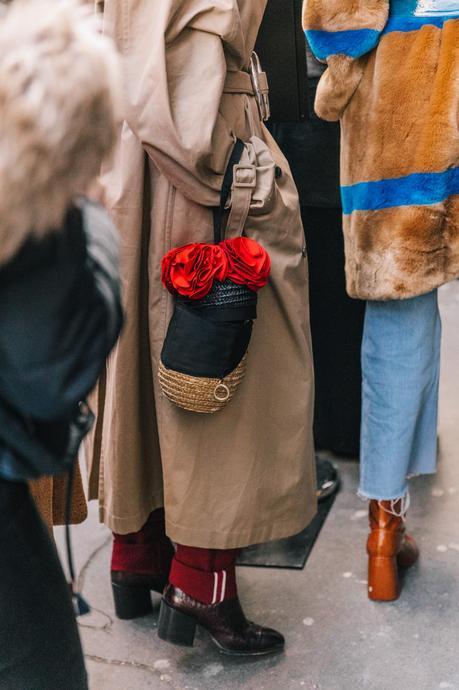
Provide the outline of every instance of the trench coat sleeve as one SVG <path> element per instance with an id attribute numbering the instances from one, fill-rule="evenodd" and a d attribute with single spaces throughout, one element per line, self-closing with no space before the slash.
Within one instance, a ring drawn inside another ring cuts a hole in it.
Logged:
<path id="1" fill-rule="evenodd" d="M 376 47 L 389 16 L 389 0 L 303 0 L 303 24 L 310 47 L 317 58 L 327 63 L 328 68 L 323 75 L 318 87 L 315 108 L 318 116 L 330 121 L 339 120 L 361 80 L 365 63 L 365 56 Z"/>
<path id="2" fill-rule="evenodd" d="M 242 34 L 237 0 L 138 0 L 129 4 L 129 29 L 131 36 L 129 43 L 136 42 L 135 51 L 128 48 L 126 54 L 128 99 L 126 123 L 139 139 L 156 166 L 183 195 L 199 204 L 211 206 L 217 205 L 225 169 L 236 139 L 219 111 L 227 70 L 225 50 L 237 51 L 237 37 Z M 119 23 L 123 20 L 114 6 L 118 0 L 107 0 L 105 4 L 105 12 L 110 24 L 110 9 Z"/>

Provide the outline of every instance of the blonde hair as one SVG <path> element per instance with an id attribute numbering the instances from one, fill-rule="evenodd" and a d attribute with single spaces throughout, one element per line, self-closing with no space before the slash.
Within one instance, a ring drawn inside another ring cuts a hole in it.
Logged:
<path id="1" fill-rule="evenodd" d="M 117 117 L 119 113 L 118 68 L 116 54 L 110 42 L 99 33 L 96 19 L 90 9 L 73 0 L 17 0 L 0 12 L 0 262 L 13 256 L 28 236 L 42 237 L 48 230 L 58 228 L 73 197 L 86 191 L 91 181 L 97 176 L 102 159 L 110 152 L 115 139 Z"/>

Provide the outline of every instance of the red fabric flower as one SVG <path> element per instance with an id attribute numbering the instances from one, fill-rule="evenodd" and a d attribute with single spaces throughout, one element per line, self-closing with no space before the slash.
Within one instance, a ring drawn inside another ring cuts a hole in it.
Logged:
<path id="1" fill-rule="evenodd" d="M 229 265 L 228 278 L 237 284 L 246 286 L 253 291 L 257 291 L 267 284 L 270 272 L 271 264 L 269 255 L 264 248 L 259 245 L 256 241 L 246 237 L 239 237 L 224 241 L 221 245 L 228 258 Z"/>
<path id="2" fill-rule="evenodd" d="M 163 259 L 161 266 L 161 274 L 162 282 L 169 291 L 196 300 L 202 298 L 208 294 L 212 288 L 215 279 L 223 282 L 228 276 L 228 258 L 220 245 L 195 243 L 171 250 Z"/>

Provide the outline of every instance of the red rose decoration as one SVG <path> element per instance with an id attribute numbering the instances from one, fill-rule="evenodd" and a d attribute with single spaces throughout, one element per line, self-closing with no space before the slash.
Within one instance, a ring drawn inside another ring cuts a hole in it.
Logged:
<path id="1" fill-rule="evenodd" d="M 202 298 L 208 294 L 212 288 L 215 279 L 223 282 L 228 276 L 228 258 L 220 245 L 196 243 L 171 250 L 162 260 L 162 282 L 169 291 L 196 300 Z"/>
<path id="2" fill-rule="evenodd" d="M 256 241 L 246 237 L 238 237 L 233 239 L 224 241 L 221 245 L 228 258 L 229 265 L 228 278 L 237 284 L 246 286 L 253 291 L 257 291 L 267 284 L 270 272 L 271 264 L 269 255 L 264 248 L 259 245 Z"/>
<path id="3" fill-rule="evenodd" d="M 174 261 L 177 254 L 195 245 L 187 245 L 182 247 L 172 249 L 164 256 L 161 262 L 161 279 L 163 284 L 170 293 L 175 294 L 175 290 L 171 280 L 171 267 Z"/>

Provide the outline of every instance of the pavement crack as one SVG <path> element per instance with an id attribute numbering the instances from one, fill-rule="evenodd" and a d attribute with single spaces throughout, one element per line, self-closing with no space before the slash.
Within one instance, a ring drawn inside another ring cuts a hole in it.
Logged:
<path id="1" fill-rule="evenodd" d="M 85 658 L 94 662 L 111 666 L 123 667 L 132 668 L 145 671 L 155 676 L 155 678 L 158 674 L 158 671 L 152 666 L 140 662 L 116 659 L 112 659 L 91 654 L 85 654 Z"/>
<path id="2" fill-rule="evenodd" d="M 85 620 L 83 617 L 78 623 L 79 627 L 89 629 L 102 631 L 107 632 L 113 627 L 114 621 L 112 617 L 106 612 L 91 605 L 91 613 L 94 612 L 99 614 L 107 620 L 103 625 L 99 625 L 95 624 L 80 622 Z"/>
<path id="3" fill-rule="evenodd" d="M 112 538 L 110 534 L 94 551 L 90 554 L 86 561 L 83 565 L 78 575 L 77 582 L 77 591 L 82 593 L 84 588 L 86 576 L 89 568 L 92 564 L 95 559 L 102 550 L 108 545 Z"/>

